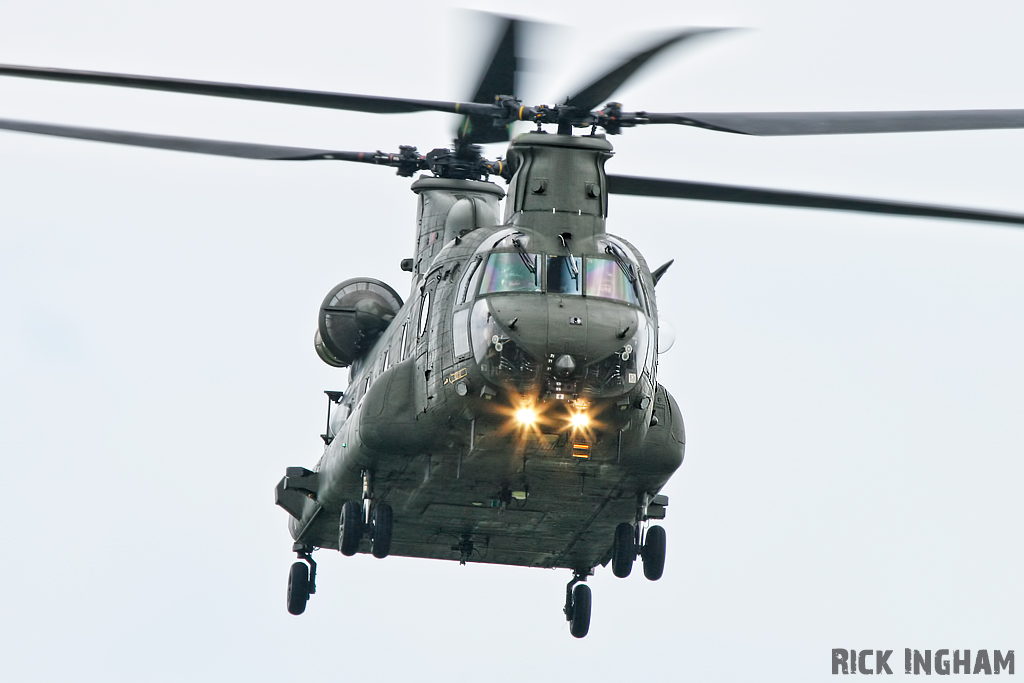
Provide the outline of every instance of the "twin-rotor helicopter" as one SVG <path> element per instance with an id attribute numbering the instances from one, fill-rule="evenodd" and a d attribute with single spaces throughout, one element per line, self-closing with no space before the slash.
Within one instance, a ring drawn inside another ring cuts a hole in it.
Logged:
<path id="1" fill-rule="evenodd" d="M 463 116 L 453 146 L 424 153 L 405 145 L 396 153 L 338 151 L 188 138 L 0 119 L 0 129 L 204 154 L 268 160 L 339 160 L 394 167 L 403 178 L 423 172 L 411 185 L 419 203 L 412 255 L 401 263 L 412 279 L 406 300 L 382 281 L 363 277 L 346 280 L 330 291 L 321 306 L 313 345 L 321 360 L 334 367 L 351 369 L 346 391 L 330 391 L 323 455 L 314 467 L 289 467 L 275 489 L 276 501 L 288 514 L 296 561 L 288 574 L 287 610 L 301 615 L 317 586 L 313 550 L 329 547 L 348 557 L 360 553 L 572 570 L 563 610 L 571 634 L 579 639 L 589 632 L 592 595 L 586 579 L 609 562 L 615 577 L 628 577 L 638 557 L 648 580 L 662 578 L 666 555 L 665 517 L 668 500 L 660 491 L 683 461 L 685 439 L 682 417 L 675 399 L 658 382 L 659 324 L 655 289 L 672 261 L 653 269 L 630 242 L 605 231 L 610 193 L 1024 224 L 1024 216 L 986 211 L 605 173 L 613 148 L 606 137 L 638 125 L 674 124 L 747 135 L 804 135 L 1024 128 L 1024 110 L 776 113 L 661 113 L 628 110 L 610 100 L 616 90 L 652 58 L 673 45 L 693 43 L 713 29 L 681 30 L 632 56 L 557 106 L 530 106 L 515 98 L 522 21 L 501 18 L 500 40 L 471 101 L 431 101 L 0 64 L 0 75 L 167 91 L 383 114 L 441 111 Z M 535 123 L 536 130 L 512 139 L 504 159 L 485 160 L 479 145 L 509 141 L 512 122 Z"/>

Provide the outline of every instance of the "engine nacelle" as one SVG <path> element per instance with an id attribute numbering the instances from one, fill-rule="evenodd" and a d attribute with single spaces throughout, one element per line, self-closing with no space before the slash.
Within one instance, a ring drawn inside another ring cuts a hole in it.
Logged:
<path id="1" fill-rule="evenodd" d="M 335 367 L 347 367 L 365 354 L 398 313 L 403 304 L 401 297 L 385 283 L 371 278 L 355 278 L 343 282 L 331 290 L 321 305 L 314 342 L 317 353 L 324 362 Z"/>

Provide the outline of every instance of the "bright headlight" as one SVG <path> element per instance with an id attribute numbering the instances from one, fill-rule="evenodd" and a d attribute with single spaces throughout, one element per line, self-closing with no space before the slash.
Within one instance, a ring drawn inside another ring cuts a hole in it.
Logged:
<path id="1" fill-rule="evenodd" d="M 518 410 L 515 415 L 516 419 L 524 426 L 533 424 L 536 420 L 536 414 L 532 409 L 524 407 Z"/>

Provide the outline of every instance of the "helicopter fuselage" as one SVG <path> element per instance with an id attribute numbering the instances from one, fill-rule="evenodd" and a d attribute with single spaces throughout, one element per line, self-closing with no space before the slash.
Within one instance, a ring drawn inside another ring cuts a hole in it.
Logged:
<path id="1" fill-rule="evenodd" d="M 338 548 L 339 513 L 346 501 L 388 502 L 394 511 L 393 555 L 585 570 L 608 561 L 615 525 L 664 516 L 664 506 L 653 498 L 682 462 L 685 438 L 677 404 L 657 382 L 657 312 L 652 274 L 641 254 L 625 240 L 606 234 L 603 163 L 612 148 L 604 139 L 531 134 L 519 138 L 509 151 L 516 168 L 504 221 L 494 211 L 501 189 L 486 182 L 423 177 L 412 186 L 420 196 L 419 230 L 411 296 L 351 368 L 351 382 L 329 421 L 325 451 L 314 473 L 285 478 L 278 488 L 279 502 L 292 513 L 292 537 L 318 547 Z"/>

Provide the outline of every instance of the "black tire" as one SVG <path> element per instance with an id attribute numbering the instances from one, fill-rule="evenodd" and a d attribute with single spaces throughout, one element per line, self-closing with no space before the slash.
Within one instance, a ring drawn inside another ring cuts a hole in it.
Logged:
<path id="1" fill-rule="evenodd" d="M 582 583 L 578 583 L 573 590 L 572 617 L 570 621 L 570 632 L 573 637 L 578 638 L 583 638 L 588 634 L 589 630 L 591 617 L 592 595 L 590 587 Z"/>
<path id="2" fill-rule="evenodd" d="M 287 597 L 287 611 L 293 615 L 299 615 L 304 612 L 309 596 L 309 572 L 307 564 L 301 561 L 297 561 L 291 566 L 289 575 Z"/>
<path id="3" fill-rule="evenodd" d="M 629 577 L 636 555 L 636 551 L 634 535 L 635 531 L 632 524 L 623 521 L 615 529 L 612 553 L 612 566 L 613 574 L 619 578 Z"/>
<path id="4" fill-rule="evenodd" d="M 386 503 L 379 503 L 372 509 L 372 525 L 371 552 L 374 557 L 381 559 L 387 557 L 390 551 L 393 527 L 393 514 L 392 507 Z"/>
<path id="5" fill-rule="evenodd" d="M 349 501 L 343 505 L 339 529 L 339 549 L 343 555 L 351 556 L 357 553 L 363 534 L 363 510 L 359 502 Z"/>
<path id="6" fill-rule="evenodd" d="M 646 533 L 642 553 L 644 576 L 651 581 L 655 581 L 661 578 L 664 570 L 666 555 L 666 532 L 662 526 L 650 526 Z"/>

